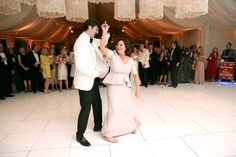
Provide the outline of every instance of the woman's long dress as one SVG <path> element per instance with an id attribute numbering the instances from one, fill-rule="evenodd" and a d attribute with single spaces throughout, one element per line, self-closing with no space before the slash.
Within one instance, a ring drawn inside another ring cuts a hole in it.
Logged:
<path id="1" fill-rule="evenodd" d="M 48 56 L 41 55 L 40 58 L 41 66 L 40 64 L 42 71 L 42 72 L 44 79 L 49 78 L 51 78 L 51 71 L 50 66 L 52 62 L 52 59 Z"/>
<path id="2" fill-rule="evenodd" d="M 137 70 L 135 62 L 131 57 L 126 64 L 124 63 L 116 52 L 110 51 L 107 56 L 110 60 L 110 67 L 111 65 L 110 71 L 103 81 L 103 83 L 107 85 L 108 110 L 103 126 L 102 130 L 102 134 L 106 137 L 110 137 L 117 136 L 129 133 L 135 130 L 139 127 L 140 123 L 135 116 L 134 109 L 134 104 L 132 98 L 131 82 L 129 75 L 132 74 L 137 74 Z"/>
<path id="3" fill-rule="evenodd" d="M 204 73 L 205 75 L 204 64 L 204 58 L 206 57 L 202 56 L 199 56 L 195 57 L 195 65 L 196 65 L 195 69 L 195 73 L 194 80 L 195 84 L 204 84 L 205 77 Z"/>
<path id="4" fill-rule="evenodd" d="M 67 80 L 68 78 L 68 71 L 66 63 L 67 62 L 67 58 L 64 58 L 60 56 L 59 57 L 57 60 L 62 61 L 62 62 L 58 64 L 57 69 L 58 67 L 57 75 L 58 73 L 58 80 Z"/>
<path id="5" fill-rule="evenodd" d="M 217 55 L 213 53 L 211 53 L 207 60 L 208 60 L 207 68 L 206 73 L 206 77 L 208 78 L 212 78 L 213 80 L 216 76 L 216 62 L 218 58 L 218 55 Z"/>

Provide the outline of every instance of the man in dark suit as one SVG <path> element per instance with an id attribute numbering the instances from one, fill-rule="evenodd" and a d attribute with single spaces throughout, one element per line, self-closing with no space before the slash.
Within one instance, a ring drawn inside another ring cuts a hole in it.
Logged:
<path id="1" fill-rule="evenodd" d="M 34 93 L 38 92 L 37 91 L 37 88 L 39 76 L 40 63 L 39 56 L 37 53 L 39 50 L 38 46 L 36 45 L 32 45 L 32 51 L 27 54 L 27 59 L 29 67 L 31 78 L 31 87 Z"/>
<path id="2" fill-rule="evenodd" d="M 6 96 L 7 97 L 11 97 L 15 96 L 11 94 L 11 84 L 10 80 L 11 74 L 11 70 L 10 65 L 11 61 L 8 54 L 6 50 L 4 50 L 3 45 L 4 44 L 0 43 L 0 75 L 1 73 L 0 80 L 0 100 L 4 100 Z"/>
<path id="3" fill-rule="evenodd" d="M 152 85 L 156 84 L 154 83 L 157 82 L 157 74 L 158 60 L 158 56 L 157 52 L 153 50 L 153 45 L 151 44 L 149 44 L 149 59 L 150 69 L 150 73 L 151 85 Z"/>
<path id="4" fill-rule="evenodd" d="M 170 56 L 170 62 L 171 78 L 171 85 L 168 86 L 170 87 L 174 87 L 175 89 L 178 85 L 178 70 L 180 65 L 181 59 L 181 49 L 179 45 L 178 46 L 178 41 L 172 41 L 171 44 L 172 50 Z"/>
<path id="5" fill-rule="evenodd" d="M 183 79 L 184 83 L 189 83 L 191 73 L 192 69 L 192 67 L 194 59 L 193 52 L 192 53 L 193 46 L 191 46 L 189 50 L 187 47 L 186 52 L 185 50 L 182 54 L 183 60 L 183 66 L 184 80 Z"/>
<path id="6" fill-rule="evenodd" d="M 225 60 L 223 61 L 231 62 L 235 62 L 236 57 L 236 53 L 234 49 L 231 48 L 232 44 L 230 42 L 226 44 L 226 48 L 222 53 L 221 58 Z"/>

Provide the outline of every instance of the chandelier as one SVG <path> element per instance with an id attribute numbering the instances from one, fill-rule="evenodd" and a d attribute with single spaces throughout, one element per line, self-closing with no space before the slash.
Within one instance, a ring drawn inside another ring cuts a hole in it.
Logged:
<path id="1" fill-rule="evenodd" d="M 163 18 L 164 6 L 169 7 L 174 7 L 175 9 L 175 17 L 178 18 L 195 18 L 208 13 L 208 0 L 139 0 L 139 18 L 151 19 L 155 20 L 156 19 L 161 19 Z"/>
<path id="2" fill-rule="evenodd" d="M 196 0 L 193 2 L 188 4 L 182 5 L 176 7 L 176 12 L 175 17 L 178 18 L 195 18 L 208 13 L 208 0 Z"/>
<path id="3" fill-rule="evenodd" d="M 70 21 L 83 22 L 89 18 L 88 3 L 114 3 L 114 18 L 119 21 L 130 21 L 136 19 L 138 14 L 138 18 L 149 19 L 154 20 L 158 19 L 162 19 L 164 15 L 164 11 L 165 7 L 175 7 L 175 18 L 181 18 L 179 19 L 188 18 L 195 18 L 204 15 L 208 13 L 208 0 L 0 0 L 0 14 L 8 15 L 12 15 L 21 12 L 21 4 L 36 5 L 37 12 L 39 16 L 47 18 L 55 18 L 66 17 L 66 19 Z"/>
<path id="4" fill-rule="evenodd" d="M 70 21 L 79 22 L 83 22 L 87 20 L 88 18 L 88 0 L 67 0 L 66 3 L 66 19 Z"/>

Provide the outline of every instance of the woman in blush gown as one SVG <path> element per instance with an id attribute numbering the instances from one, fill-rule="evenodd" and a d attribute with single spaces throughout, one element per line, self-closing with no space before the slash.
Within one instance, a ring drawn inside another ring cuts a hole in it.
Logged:
<path id="1" fill-rule="evenodd" d="M 197 84 L 204 84 L 205 75 L 203 74 L 205 73 L 204 66 L 204 62 L 205 58 L 204 54 L 203 49 L 202 47 L 198 47 L 196 54 L 194 58 L 195 58 L 195 67 L 196 65 L 195 70 L 194 83 Z"/>
<path id="2" fill-rule="evenodd" d="M 112 51 L 106 48 L 106 35 L 108 31 L 109 27 L 105 22 L 102 26 L 103 33 L 102 36 L 100 48 L 102 52 L 102 54 L 108 58 L 110 62 L 110 71 L 103 81 L 104 85 L 105 83 L 107 87 L 108 108 L 108 112 L 105 119 L 102 129 L 102 134 L 107 141 L 114 143 L 119 142 L 115 137 L 126 134 L 131 133 L 136 133 L 136 131 L 141 124 L 135 116 L 134 109 L 134 103 L 132 99 L 132 92 L 131 87 L 130 74 L 133 75 L 136 87 L 135 95 L 139 97 L 140 87 L 139 88 L 140 82 L 137 70 L 135 61 L 129 56 L 129 44 L 128 40 L 124 38 L 119 40 L 116 46 L 116 50 Z"/>

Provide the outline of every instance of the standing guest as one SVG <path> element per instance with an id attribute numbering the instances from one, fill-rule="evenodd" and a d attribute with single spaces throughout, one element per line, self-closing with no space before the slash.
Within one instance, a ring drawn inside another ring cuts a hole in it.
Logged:
<path id="1" fill-rule="evenodd" d="M 129 41 L 125 38 L 118 40 L 115 51 L 111 51 L 110 49 L 106 48 L 106 36 L 108 32 L 110 26 L 105 22 L 102 26 L 102 30 L 103 30 L 100 48 L 103 55 L 107 57 L 110 61 L 110 71 L 103 81 L 103 83 L 107 85 L 108 110 L 108 112 L 102 128 L 102 133 L 106 140 L 110 142 L 115 143 L 119 141 L 114 137 L 130 133 L 135 133 L 138 128 L 140 123 L 135 116 L 134 111 L 134 104 L 132 101 L 132 96 L 131 83 L 129 75 L 132 74 L 135 81 L 136 88 L 135 95 L 138 97 L 140 93 L 140 82 L 138 74 L 136 67 L 135 62 L 130 56 L 130 46 Z"/>
<path id="2" fill-rule="evenodd" d="M 33 93 L 36 93 L 38 88 L 38 83 L 40 75 L 39 76 L 40 65 L 40 61 L 38 53 L 39 49 L 39 47 L 38 46 L 33 44 L 32 47 L 32 51 L 27 54 L 27 60 L 29 67 L 30 74 L 31 80 L 31 87 L 33 91 Z"/>
<path id="3" fill-rule="evenodd" d="M 75 69 L 75 62 L 74 53 L 75 52 L 71 51 L 69 57 L 69 64 L 71 65 L 70 72 L 70 77 L 72 78 L 72 82 L 71 89 L 74 89 L 74 84 L 73 84 Z"/>
<path id="4" fill-rule="evenodd" d="M 184 76 L 183 80 L 184 78 L 183 82 L 185 83 L 189 83 L 190 82 L 190 78 L 192 69 L 193 62 L 194 60 L 194 56 L 192 51 L 193 47 L 192 45 L 189 50 L 187 47 L 186 51 L 184 51 L 182 55 L 183 59 L 183 72 Z"/>
<path id="5" fill-rule="evenodd" d="M 200 46 L 199 46 L 194 57 L 195 59 L 195 72 L 194 83 L 197 84 L 204 84 L 204 78 L 205 80 L 204 72 L 205 74 L 204 67 L 204 61 L 205 57 L 204 55 L 203 48 Z"/>
<path id="6" fill-rule="evenodd" d="M 216 76 L 216 63 L 218 59 L 219 54 L 218 53 L 218 48 L 216 47 L 214 47 L 213 50 L 207 60 L 208 61 L 206 73 L 207 78 L 211 80 L 209 81 L 214 81 Z"/>
<path id="7" fill-rule="evenodd" d="M 4 100 L 6 96 L 7 97 L 11 97 L 15 96 L 11 94 L 11 84 L 10 80 L 11 76 L 11 70 L 10 65 L 11 61 L 9 57 L 9 53 L 8 55 L 7 50 L 4 50 L 3 45 L 4 44 L 0 43 L 0 71 L 1 73 L 0 86 L 1 84 L 0 89 L 1 87 L 0 92 L 0 99 Z"/>
<path id="8" fill-rule="evenodd" d="M 236 53 L 234 49 L 231 48 L 232 44 L 230 42 L 226 44 L 226 48 L 227 49 L 223 50 L 221 57 L 224 61 L 231 62 L 235 62 L 236 57 Z"/>
<path id="9" fill-rule="evenodd" d="M 178 85 L 178 72 L 181 60 L 181 49 L 179 45 L 178 46 L 178 41 L 172 41 L 171 44 L 171 48 L 172 48 L 170 56 L 170 63 L 171 79 L 171 85 L 168 86 L 171 87 L 176 88 Z"/>
<path id="10" fill-rule="evenodd" d="M 50 55 L 49 57 L 49 52 L 48 48 L 43 48 L 41 51 L 40 61 L 41 63 L 41 67 L 44 80 L 45 78 L 44 87 L 44 92 L 45 94 L 49 94 L 49 87 L 51 75 L 51 71 L 50 66 L 52 64 L 52 60 Z"/>
<path id="11" fill-rule="evenodd" d="M 138 60 L 139 54 L 138 53 L 139 51 L 137 47 L 135 46 L 134 45 L 132 52 L 131 51 L 131 56 L 133 59 L 135 61 L 137 70 L 138 70 Z"/>
<path id="12" fill-rule="evenodd" d="M 63 79 L 65 81 L 66 89 L 69 89 L 68 80 L 68 71 L 66 63 L 68 62 L 68 59 L 67 52 L 66 48 L 62 47 L 64 48 L 61 48 L 60 53 L 61 51 L 61 54 L 57 56 L 57 72 L 58 76 L 57 78 L 59 82 L 60 93 L 61 91 L 62 93 L 62 83 Z"/>
<path id="13" fill-rule="evenodd" d="M 25 93 L 30 92 L 31 92 L 31 78 L 30 74 L 29 67 L 27 59 L 28 59 L 27 55 L 26 50 L 24 47 L 20 47 L 19 49 L 18 62 L 20 66 L 20 72 L 22 76 L 23 81 L 25 89 Z"/>
<path id="14" fill-rule="evenodd" d="M 19 68 L 18 68 L 19 66 L 17 58 L 17 55 L 15 55 L 15 52 L 13 48 L 9 48 L 9 59 L 11 60 L 10 64 L 11 70 L 11 81 L 12 89 L 12 93 L 15 94 L 22 89 L 21 82 L 22 84 L 21 80 L 21 77 L 19 72 Z"/>
<path id="15" fill-rule="evenodd" d="M 50 51 L 50 55 L 52 60 L 52 64 L 50 65 L 51 73 L 51 77 L 50 82 L 52 89 L 53 92 L 55 89 L 58 90 L 58 86 L 57 75 L 57 70 L 56 57 L 57 59 L 55 50 L 54 46 L 51 46 Z"/>
<path id="16" fill-rule="evenodd" d="M 106 75 L 97 68 L 97 55 L 98 45 L 94 41 L 94 36 L 98 34 L 100 24 L 96 19 L 92 18 L 85 21 L 84 26 L 84 31 L 77 39 L 74 45 L 75 68 L 74 83 L 75 88 L 79 90 L 79 95 L 81 108 L 78 119 L 77 130 L 76 135 L 76 139 L 81 145 L 85 146 L 89 146 L 91 145 L 84 136 L 85 130 L 86 130 L 91 106 L 92 104 L 93 109 L 94 125 L 93 131 L 101 131 L 102 125 L 102 104 L 98 84 L 95 78 L 99 77 L 102 78 Z"/>
<path id="17" fill-rule="evenodd" d="M 168 53 L 168 49 L 165 49 L 165 50 L 161 52 L 160 58 L 160 62 L 161 74 L 159 80 L 159 84 L 161 84 L 163 78 L 164 85 L 166 85 L 168 73 L 168 60 L 169 62 Z"/>
<path id="18" fill-rule="evenodd" d="M 153 45 L 151 44 L 149 44 L 149 58 L 150 68 L 149 68 L 151 72 L 151 78 L 150 76 L 151 82 L 150 84 L 153 85 L 157 82 L 157 74 L 158 68 L 157 70 L 158 66 L 158 56 L 157 52 L 153 50 Z"/>
<path id="19" fill-rule="evenodd" d="M 147 87 L 148 87 L 148 76 L 149 60 L 149 53 L 148 49 L 144 48 L 144 43 L 140 43 L 139 48 L 139 56 L 138 60 L 139 64 L 138 68 L 139 70 L 139 74 L 141 81 L 141 85 Z"/>

